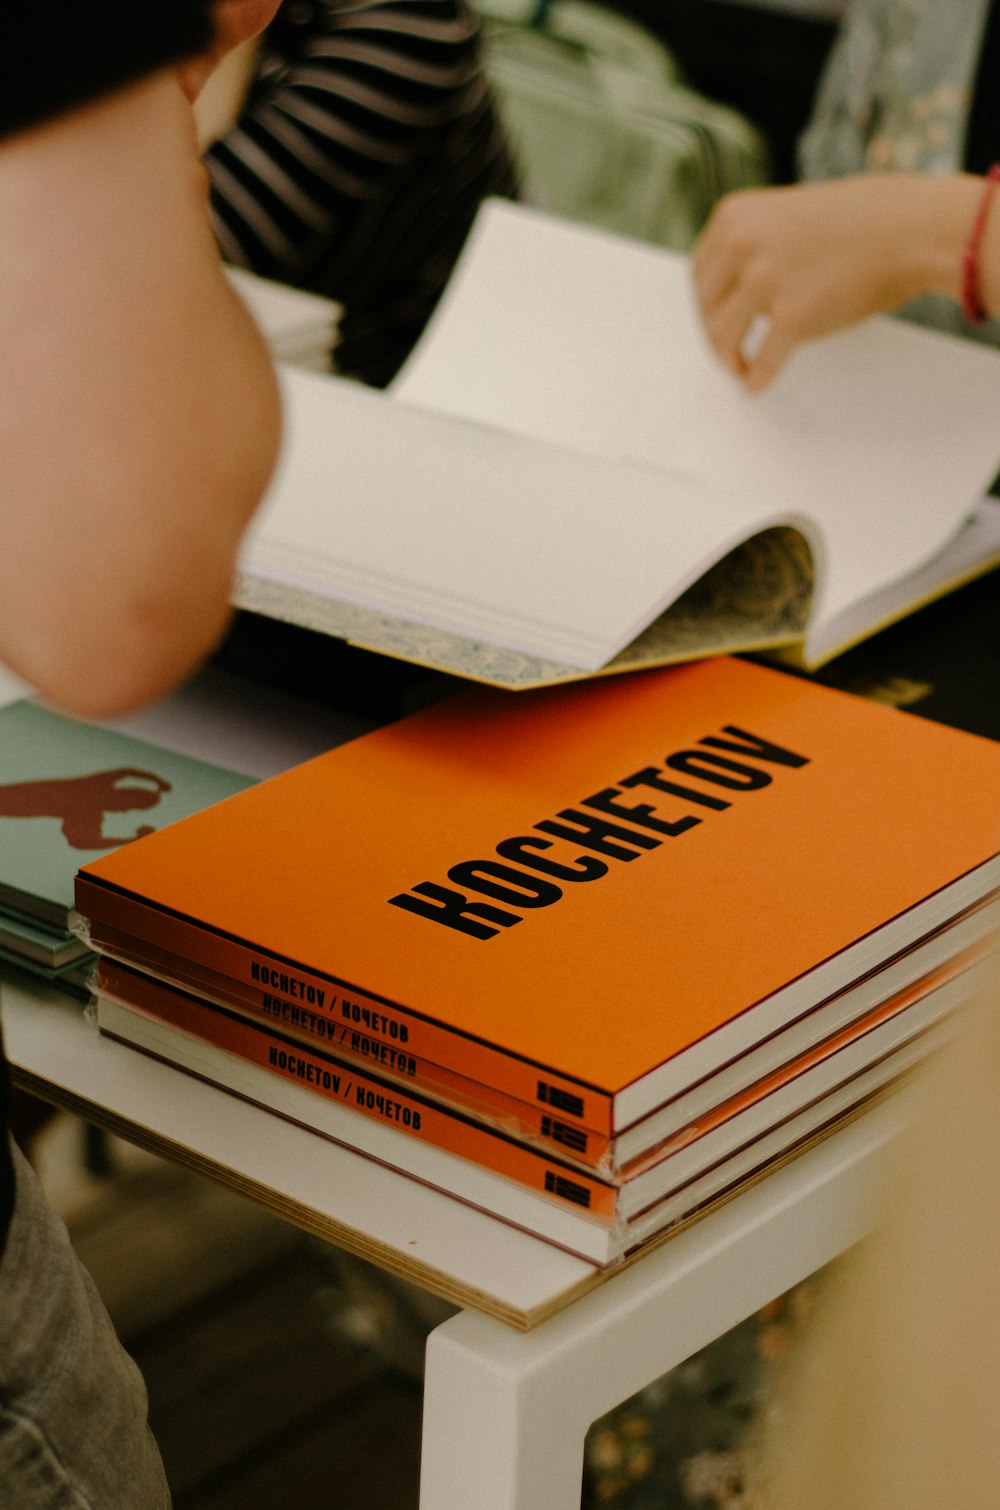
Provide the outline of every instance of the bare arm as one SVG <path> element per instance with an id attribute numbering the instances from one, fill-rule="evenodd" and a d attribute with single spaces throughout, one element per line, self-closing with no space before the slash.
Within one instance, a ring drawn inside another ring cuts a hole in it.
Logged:
<path id="1" fill-rule="evenodd" d="M 110 713 L 155 696 L 187 672 L 212 645 L 225 625 L 237 543 L 274 465 L 280 410 L 271 365 L 262 341 L 224 278 L 206 213 L 207 188 L 197 149 L 192 113 L 177 74 L 165 71 L 111 98 L 0 143 L 0 587 L 0 658 L 69 711 Z"/>
<path id="2" fill-rule="evenodd" d="M 771 381 L 797 345 L 930 292 L 960 299 L 962 255 L 983 191 L 983 179 L 970 175 L 867 174 L 828 182 L 736 193 L 722 200 L 705 228 L 694 254 L 695 284 L 707 333 L 722 361 L 754 391 Z M 995 205 L 988 216 L 980 249 L 980 296 L 986 310 L 1000 312 L 1000 217 Z M 749 354 L 744 343 L 756 316 L 766 315 L 770 331 L 757 352 Z"/>

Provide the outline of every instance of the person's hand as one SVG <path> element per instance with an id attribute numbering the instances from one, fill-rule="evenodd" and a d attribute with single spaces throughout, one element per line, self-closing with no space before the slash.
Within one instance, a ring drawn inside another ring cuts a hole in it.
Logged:
<path id="1" fill-rule="evenodd" d="M 213 13 L 215 36 L 212 46 L 207 52 L 180 65 L 177 74 L 185 94 L 191 102 L 195 101 L 207 79 L 225 55 L 242 43 L 255 36 L 267 26 L 279 7 L 281 0 L 214 0 Z"/>
<path id="2" fill-rule="evenodd" d="M 877 312 L 892 309 L 935 286 L 951 293 L 959 274 L 961 250 L 976 203 L 976 180 L 961 176 L 933 181 L 916 175 L 865 175 L 821 183 L 735 192 L 718 203 L 696 247 L 693 260 L 695 285 L 707 336 L 722 361 L 754 392 L 768 385 L 799 343 L 822 336 Z"/>

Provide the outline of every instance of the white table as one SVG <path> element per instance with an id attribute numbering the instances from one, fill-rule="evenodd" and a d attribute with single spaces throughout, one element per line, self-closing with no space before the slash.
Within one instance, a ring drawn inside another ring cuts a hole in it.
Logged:
<path id="1" fill-rule="evenodd" d="M 900 1123 L 899 1096 L 884 1102 L 720 1208 L 610 1277 L 534 1238 L 133 1051 L 100 1038 L 78 1006 L 57 993 L 4 982 L 0 995 L 8 1049 L 17 1083 L 92 1121 L 248 1194 L 289 1220 L 466 1308 L 431 1334 L 427 1348 L 420 1510 L 579 1510 L 584 1439 L 592 1421 L 856 1242 L 871 1223 L 884 1148 Z"/>
<path id="2" fill-rule="evenodd" d="M 4 1029 L 15 1078 L 22 1086 L 106 1128 L 248 1194 L 303 1228 L 452 1300 L 465 1309 L 430 1335 L 425 1383 L 421 1510 L 579 1510 L 584 1439 L 592 1421 L 854 1243 L 870 1225 L 884 1150 L 903 1114 L 899 1096 L 884 1102 L 723 1206 L 609 1277 L 580 1260 L 379 1165 L 98 1035 L 77 1004 L 56 991 L 6 980 L 0 984 Z M 358 721 L 246 689 L 224 676 L 209 673 L 168 703 L 118 725 L 148 739 L 260 774 L 281 768 L 359 730 Z M 22 689 L 0 677 L 0 701 Z"/>

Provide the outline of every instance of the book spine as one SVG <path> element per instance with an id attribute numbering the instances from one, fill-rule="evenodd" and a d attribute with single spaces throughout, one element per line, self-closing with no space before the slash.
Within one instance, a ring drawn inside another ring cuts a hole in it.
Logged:
<path id="1" fill-rule="evenodd" d="M 218 977 L 211 983 L 190 978 L 191 973 L 153 973 L 166 987 L 188 992 L 320 1050 L 330 1051 L 345 1062 L 368 1068 L 397 1085 L 408 1086 L 515 1137 L 606 1175 L 613 1167 L 611 1139 L 579 1125 L 566 1123 L 539 1107 L 518 1101 L 488 1086 L 477 1085 L 445 1069 L 367 1035 L 351 1025 L 318 1014 L 311 1009 Z M 144 1010 L 156 982 L 129 966 L 130 951 L 121 956 L 107 953 L 100 958 L 96 974 L 97 991 Z"/>
<path id="2" fill-rule="evenodd" d="M 518 1182 L 536 1193 L 570 1204 L 575 1210 L 610 1228 L 617 1225 L 617 1189 L 586 1171 L 557 1159 L 458 1113 L 449 1112 L 428 1099 L 402 1090 L 391 1082 L 362 1073 L 354 1067 L 291 1038 L 258 1026 L 228 1011 L 182 993 L 153 980 L 147 980 L 141 1005 L 127 1000 L 118 1004 L 170 1025 L 358 1113 L 380 1121 L 436 1147 Z"/>
<path id="3" fill-rule="evenodd" d="M 196 980 L 204 970 L 210 990 L 212 978 L 227 978 L 240 986 L 295 1001 L 328 1018 L 358 1028 L 362 1033 L 452 1071 L 473 1083 L 491 1086 L 516 1100 L 538 1107 L 566 1124 L 586 1127 L 610 1137 L 613 1132 L 613 1099 L 610 1094 L 520 1058 L 495 1045 L 471 1037 L 402 1006 L 371 995 L 337 979 L 159 909 L 80 873 L 76 879 L 76 908 L 86 921 L 89 941 L 97 951 L 123 952 L 122 939 L 131 950 L 124 958 L 168 974 Z"/>

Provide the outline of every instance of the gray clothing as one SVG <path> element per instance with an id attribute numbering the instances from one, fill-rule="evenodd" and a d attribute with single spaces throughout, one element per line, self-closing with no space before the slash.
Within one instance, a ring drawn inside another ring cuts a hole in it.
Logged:
<path id="1" fill-rule="evenodd" d="M 0 1501 L 15 1510 L 169 1510 L 170 1499 L 163 1468 L 146 1420 L 147 1396 L 138 1369 L 121 1347 L 105 1308 L 87 1272 L 76 1257 L 61 1219 L 52 1211 L 29 1164 L 15 1146 L 16 1202 L 0 1275 Z"/>

